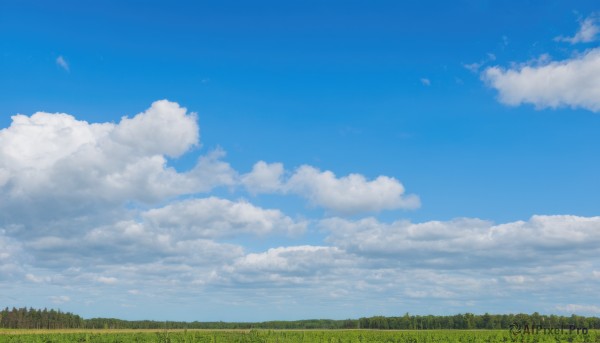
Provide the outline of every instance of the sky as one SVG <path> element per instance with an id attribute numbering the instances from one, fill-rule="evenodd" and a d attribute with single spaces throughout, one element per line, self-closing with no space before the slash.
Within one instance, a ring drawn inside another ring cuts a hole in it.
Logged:
<path id="1" fill-rule="evenodd" d="M 84 316 L 158 320 L 253 321 L 323 318 L 340 319 L 379 315 L 531 312 L 600 316 L 600 158 L 600 9 L 596 1 L 215 1 L 32 1 L 0 0 L 0 307 L 57 308 Z"/>

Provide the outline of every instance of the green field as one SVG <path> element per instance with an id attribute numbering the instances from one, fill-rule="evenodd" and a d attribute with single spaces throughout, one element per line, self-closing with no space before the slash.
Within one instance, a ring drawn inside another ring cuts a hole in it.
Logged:
<path id="1" fill-rule="evenodd" d="M 545 334 L 527 334 L 514 336 L 507 330 L 431 330 L 413 331 L 345 330 L 174 330 L 170 331 L 142 330 L 65 330 L 61 331 L 25 330 L 5 330 L 0 332 L 0 343 L 54 343 L 78 342 L 117 343 L 149 342 L 180 343 L 203 342 L 207 343 L 228 342 L 266 342 L 270 343 L 289 342 L 307 343 L 326 342 L 331 343 L 346 342 L 350 343 L 365 342 L 431 343 L 436 342 L 469 342 L 473 343 L 496 342 L 553 342 L 600 342 L 600 335 L 597 331 L 591 330 L 586 335 L 565 332 L 557 335 Z"/>

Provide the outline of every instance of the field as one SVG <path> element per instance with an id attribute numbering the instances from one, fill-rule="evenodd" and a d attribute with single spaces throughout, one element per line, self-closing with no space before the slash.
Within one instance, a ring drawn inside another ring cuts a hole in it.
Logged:
<path id="1" fill-rule="evenodd" d="M 152 330 L 61 330 L 50 331 L 38 330 L 2 330 L 0 334 L 0 343 L 64 343 L 73 342 L 82 343 L 86 342 L 103 343 L 143 343 L 147 342 L 168 343 L 183 343 L 200 342 L 205 343 L 254 342 L 277 343 L 281 342 L 300 343 L 315 343 L 319 342 L 336 343 L 380 342 L 385 343 L 428 343 L 441 342 L 455 343 L 532 342 L 547 343 L 570 342 L 600 342 L 600 334 L 596 331 L 591 330 L 586 335 L 566 332 L 556 335 L 552 334 L 527 334 L 514 336 L 507 330 L 434 330 L 412 331 L 344 330 L 173 330 L 168 331 Z"/>

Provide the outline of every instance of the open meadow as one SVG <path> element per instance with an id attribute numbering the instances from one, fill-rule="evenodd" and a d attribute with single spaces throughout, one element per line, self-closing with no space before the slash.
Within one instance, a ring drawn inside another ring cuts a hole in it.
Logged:
<path id="1" fill-rule="evenodd" d="M 565 332 L 561 334 L 525 334 L 513 335 L 507 330 L 403 330 L 399 331 L 361 330 L 168 330 L 53 330 L 5 330 L 0 332 L 0 343 L 68 343 L 72 342 L 115 343 L 145 342 L 184 343 L 198 342 L 207 343 L 253 342 L 270 343 L 288 342 L 293 343 L 315 343 L 319 342 L 338 343 L 355 343 L 359 342 L 388 343 L 430 343 L 439 342 L 458 343 L 531 342 L 547 343 L 570 342 L 600 342 L 600 334 L 592 329 L 587 335 Z"/>

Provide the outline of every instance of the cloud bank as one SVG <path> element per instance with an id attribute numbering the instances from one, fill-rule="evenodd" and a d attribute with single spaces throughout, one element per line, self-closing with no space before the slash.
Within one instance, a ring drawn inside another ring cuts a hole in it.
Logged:
<path id="1" fill-rule="evenodd" d="M 565 215 L 536 215 L 525 221 L 498 223 L 472 218 L 414 223 L 406 220 L 384 221 L 372 216 L 381 211 L 418 208 L 419 197 L 407 193 L 398 179 L 383 175 L 370 179 L 356 172 L 342 177 L 306 164 L 287 171 L 282 163 L 256 162 L 249 173 L 239 173 L 226 162 L 223 149 L 200 154 L 190 169 L 179 171 L 169 165 L 170 159 L 198 152 L 200 141 L 197 116 L 177 104 L 162 99 L 135 116 L 122 118 L 118 123 L 87 123 L 71 115 L 39 112 L 31 116 L 15 115 L 10 126 L 0 132 L 0 281 L 12 298 L 4 301 L 43 307 L 50 303 L 96 310 L 109 303 L 144 308 L 151 319 L 168 310 L 202 305 L 205 320 L 222 308 L 233 309 L 241 307 L 278 309 L 322 308 L 324 317 L 344 312 L 351 316 L 378 314 L 398 314 L 398 310 L 437 313 L 440 305 L 452 312 L 492 311 L 495 299 L 530 305 L 537 299 L 552 298 L 556 303 L 538 305 L 537 311 L 573 310 L 593 312 L 598 309 L 582 306 L 600 292 L 600 218 Z M 316 218 L 304 218 L 302 213 L 286 213 L 281 208 L 257 205 L 244 198 L 260 202 L 262 194 L 271 194 L 284 202 L 287 196 L 304 198 L 309 205 L 324 209 Z M 347 312 L 350 303 L 355 309 L 357 303 L 364 305 L 363 312 Z M 565 294 L 564 289 L 578 289 L 577 294 Z M 213 191 L 224 186 L 228 194 Z M 158 304 L 154 312 L 149 307 Z"/>

